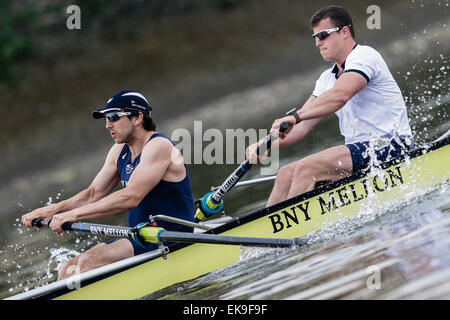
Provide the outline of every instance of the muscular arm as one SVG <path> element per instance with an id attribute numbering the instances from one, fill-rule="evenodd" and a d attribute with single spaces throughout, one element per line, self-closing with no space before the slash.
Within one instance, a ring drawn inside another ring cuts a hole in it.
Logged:
<path id="1" fill-rule="evenodd" d="M 317 98 L 310 98 L 299 111 L 297 111 L 302 121 L 296 126 L 294 117 L 288 116 L 275 120 L 271 129 L 271 134 L 274 134 L 279 131 L 280 125 L 283 122 L 288 122 L 293 128 L 288 135 L 282 134 L 280 136 L 284 141 L 293 132 L 293 137 L 286 142 L 280 142 L 280 146 L 288 145 L 298 141 L 304 137 L 322 118 L 337 111 L 343 107 L 346 103 L 350 99 L 367 85 L 366 79 L 360 74 L 353 72 L 349 72 L 347 73 L 343 73 L 336 82 L 334 87 L 326 91 Z"/>
<path id="2" fill-rule="evenodd" d="M 90 186 L 72 197 L 57 203 L 52 204 L 48 206 L 36 209 L 29 213 L 22 216 L 22 223 L 31 228 L 33 219 L 41 218 L 47 220 L 51 220 L 54 216 L 93 202 L 103 197 L 112 191 L 119 181 L 119 177 L 117 173 L 116 165 L 116 161 L 122 146 L 118 145 L 114 145 L 110 150 L 105 161 L 104 165 L 90 185 Z"/>
<path id="3" fill-rule="evenodd" d="M 290 129 L 289 128 L 287 132 L 290 134 L 280 134 L 277 128 L 276 132 L 272 131 L 274 126 L 279 126 L 284 119 L 288 118 L 289 120 L 293 120 L 293 125 L 295 122 L 294 117 L 290 116 L 285 118 L 277 119 L 274 123 L 271 130 L 271 135 L 275 136 L 279 135 L 282 139 L 277 139 L 272 142 L 272 148 L 277 148 L 280 146 L 287 146 L 297 142 L 305 137 L 314 127 L 322 118 L 307 120 L 303 121 L 295 126 L 292 125 Z M 252 163 L 256 163 L 260 158 L 256 153 L 257 146 L 261 144 L 262 140 L 249 146 L 246 150 L 246 158 Z M 311 104 L 312 104 L 315 99 L 318 99 L 314 96 L 310 96 L 303 106 L 302 108 Z"/>
<path id="4" fill-rule="evenodd" d="M 297 113 L 302 121 L 296 125 L 296 119 L 292 116 L 288 116 L 275 120 L 270 131 L 272 136 L 278 136 L 282 139 L 278 139 L 272 144 L 272 148 L 280 146 L 287 146 L 297 142 L 305 137 L 322 118 L 341 109 L 346 103 L 350 99 L 359 92 L 367 85 L 367 81 L 363 76 L 358 73 L 352 72 L 348 72 L 342 74 L 336 82 L 333 88 L 326 91 L 318 97 L 311 96 L 303 106 Z M 255 154 L 258 143 L 249 146 L 246 150 L 246 157 L 251 163 L 255 163 L 259 157 Z M 279 133 L 281 123 L 288 122 L 291 127 L 284 133 Z"/>
<path id="5" fill-rule="evenodd" d="M 98 218 L 116 215 L 136 207 L 149 192 L 158 184 L 165 174 L 171 163 L 171 155 L 172 145 L 164 139 L 154 139 L 145 146 L 141 154 L 140 162 L 131 176 L 126 188 L 119 190 L 95 202 L 90 203 L 54 217 L 58 219 L 56 222 L 52 221 L 51 228 L 58 233 L 62 232 L 61 226 L 64 222 Z"/>
<path id="6" fill-rule="evenodd" d="M 288 135 L 283 139 L 279 140 L 279 146 L 283 147 L 284 146 L 288 146 L 297 142 L 304 138 L 321 120 L 323 117 L 318 118 L 306 120 L 302 121 L 297 125 L 292 128 Z M 305 103 L 302 108 L 302 109 L 312 104 L 317 98 L 315 96 L 311 96 Z"/>
<path id="7" fill-rule="evenodd" d="M 57 204 L 58 212 L 63 212 L 74 209 L 79 207 L 99 200 L 111 192 L 119 183 L 120 179 L 117 173 L 117 161 L 122 145 L 114 145 L 109 152 L 105 162 L 102 168 L 92 182 L 89 187 L 79 193 L 73 197 Z"/>
<path id="8" fill-rule="evenodd" d="M 305 106 L 297 112 L 302 120 L 314 119 L 326 116 L 337 111 L 343 107 L 346 103 L 350 99 L 364 88 L 367 84 L 367 80 L 359 74 L 354 72 L 349 72 L 341 74 L 334 87 L 326 91 L 310 104 Z"/>

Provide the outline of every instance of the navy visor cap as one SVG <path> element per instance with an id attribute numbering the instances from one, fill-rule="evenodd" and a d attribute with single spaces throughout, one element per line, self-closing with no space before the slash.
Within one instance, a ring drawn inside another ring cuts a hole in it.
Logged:
<path id="1" fill-rule="evenodd" d="M 150 116 L 152 109 L 149 104 L 145 96 L 138 92 L 133 90 L 124 90 L 117 93 L 111 97 L 108 101 L 106 106 L 92 112 L 92 118 L 99 119 L 105 117 L 105 115 L 111 112 L 115 112 L 123 110 L 135 111 L 139 111 Z"/>

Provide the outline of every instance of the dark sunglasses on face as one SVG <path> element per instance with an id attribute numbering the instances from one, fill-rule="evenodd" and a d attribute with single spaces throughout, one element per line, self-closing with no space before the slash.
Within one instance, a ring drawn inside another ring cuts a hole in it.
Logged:
<path id="1" fill-rule="evenodd" d="M 312 35 L 313 38 L 317 40 L 323 40 L 327 38 L 332 32 L 338 32 L 346 26 L 341 26 L 343 27 L 339 27 L 323 30 L 322 30 Z M 349 28 L 352 25 L 348 25 Z"/>
<path id="2" fill-rule="evenodd" d="M 107 114 L 106 113 L 105 118 L 110 122 L 114 122 L 120 119 L 120 117 L 125 116 L 133 115 L 137 113 L 135 112 L 111 112 Z"/>

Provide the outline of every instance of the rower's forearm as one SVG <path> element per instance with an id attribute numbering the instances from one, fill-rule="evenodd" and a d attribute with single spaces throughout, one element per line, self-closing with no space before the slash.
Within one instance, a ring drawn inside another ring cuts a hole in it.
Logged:
<path id="1" fill-rule="evenodd" d="M 126 189 L 122 189 L 98 201 L 91 203 L 85 205 L 80 207 L 73 210 L 74 214 L 74 220 L 92 219 L 103 218 L 117 215 L 125 212 L 136 207 L 138 204 L 138 200 L 127 192 L 122 192 Z"/>
<path id="2" fill-rule="evenodd" d="M 301 120 L 305 120 L 321 118 L 333 113 L 334 113 L 344 106 L 348 99 L 347 94 L 343 91 L 331 89 L 325 92 L 311 103 L 299 110 L 298 113 Z"/>
<path id="3" fill-rule="evenodd" d="M 309 133 L 310 129 L 304 124 L 306 123 L 301 123 L 297 125 L 292 129 L 292 130 L 286 137 L 286 138 L 278 140 L 278 143 L 279 147 L 285 147 L 293 144 L 301 140 Z"/>
<path id="4" fill-rule="evenodd" d="M 57 214 L 63 212 L 69 211 L 80 207 L 87 204 L 91 203 L 97 199 L 96 195 L 95 197 L 95 192 L 89 188 L 87 188 L 72 197 L 54 204 L 52 204 L 54 207 L 54 213 Z"/>

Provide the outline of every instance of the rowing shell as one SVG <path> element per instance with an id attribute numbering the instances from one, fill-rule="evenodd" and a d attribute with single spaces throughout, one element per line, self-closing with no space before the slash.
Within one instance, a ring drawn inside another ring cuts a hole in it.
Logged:
<path id="1" fill-rule="evenodd" d="M 224 224 L 206 232 L 234 236 L 281 238 L 294 238 L 306 236 L 312 232 L 332 225 L 338 221 L 348 220 L 371 208 L 386 208 L 419 190 L 426 190 L 450 180 L 450 136 L 428 145 L 414 150 L 407 155 L 382 164 L 381 168 L 368 173 L 358 172 L 346 178 L 333 182 L 270 207 L 256 210 L 235 218 Z M 179 282 L 189 280 L 229 265 L 239 261 L 241 250 L 238 246 L 207 244 L 175 244 L 164 250 L 158 250 L 130 258 L 16 295 L 8 299 L 114 299 L 136 299 Z"/>

